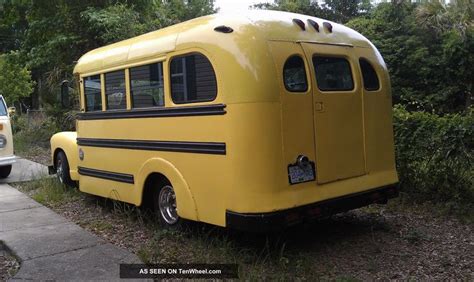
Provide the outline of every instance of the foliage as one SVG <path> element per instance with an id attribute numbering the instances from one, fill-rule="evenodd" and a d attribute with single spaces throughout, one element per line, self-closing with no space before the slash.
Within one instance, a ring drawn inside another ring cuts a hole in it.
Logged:
<path id="1" fill-rule="evenodd" d="M 26 15 L 30 0 L 17 0 L 15 1 L 0 1 L 0 53 L 6 53 L 12 50 L 18 50 L 20 46 L 27 28 Z"/>
<path id="2" fill-rule="evenodd" d="M 381 3 L 366 17 L 361 17 L 351 20 L 348 25 L 363 34 L 377 46 L 386 61 L 391 76 L 394 102 L 404 104 L 409 110 L 423 110 L 442 114 L 462 111 L 467 109 L 471 102 L 471 94 L 473 90 L 473 83 L 474 71 L 472 67 L 474 63 L 474 35 L 471 16 L 464 31 L 459 30 L 457 25 L 453 24 L 451 28 L 445 28 L 441 31 L 433 29 L 431 24 L 426 24 L 428 20 L 426 11 L 422 13 L 426 6 L 402 2 L 398 4 Z M 447 11 L 458 11 L 452 6 L 448 6 Z M 473 4 L 468 4 L 471 9 Z"/>
<path id="3" fill-rule="evenodd" d="M 15 151 L 20 154 L 27 153 L 31 150 L 36 149 L 35 147 L 45 148 L 43 149 L 49 148 L 49 142 L 52 135 L 61 130 L 57 122 L 54 118 L 39 114 L 34 114 L 31 112 L 28 114 L 18 115 L 14 116 L 12 123 L 12 127 L 14 134 L 14 141 Z"/>
<path id="4" fill-rule="evenodd" d="M 288 11 L 315 16 L 334 21 L 344 23 L 360 32 L 375 44 L 385 59 L 391 75 L 394 98 L 394 103 L 401 103 L 411 110 L 423 110 L 440 114 L 458 112 L 468 109 L 472 102 L 474 87 L 473 79 L 474 75 L 474 55 L 472 51 L 474 47 L 473 15 L 474 11 L 474 4 L 468 0 L 453 1 L 449 4 L 433 1 L 422 4 L 412 4 L 407 1 L 392 1 L 392 3 L 381 3 L 372 8 L 370 1 L 329 0 L 320 5 L 318 1 L 304 0 L 277 0 L 273 3 L 262 3 L 253 6 L 257 8 Z"/>
<path id="5" fill-rule="evenodd" d="M 0 2 L 0 52 L 7 52 L 18 49 L 22 65 L 26 64 L 32 72 L 33 79 L 38 82 L 35 93 L 41 105 L 48 104 L 55 104 L 57 99 L 57 86 L 63 79 L 72 80 L 72 70 L 75 63 L 83 54 L 92 49 L 189 19 L 215 12 L 213 0 L 199 0 L 193 1 L 179 0 L 161 1 L 139 0 L 135 1 L 121 0 L 84 0 L 80 1 L 40 0 L 35 1 L 21 0 L 5 0 Z"/>
<path id="6" fill-rule="evenodd" d="M 8 54 L 0 55 L 0 95 L 3 95 L 8 103 L 12 105 L 20 99 L 20 98 L 29 96 L 33 91 L 34 83 L 31 78 L 30 71 L 19 63 L 18 56 L 18 52 L 12 52 Z"/>
<path id="7" fill-rule="evenodd" d="M 87 30 L 100 45 L 106 45 L 121 40 L 136 36 L 144 32 L 146 27 L 140 22 L 140 14 L 131 8 L 123 4 L 118 4 L 104 8 L 88 7 L 85 11 L 81 13 L 81 18 L 87 22 Z"/>
<path id="8" fill-rule="evenodd" d="M 409 112 L 400 106 L 396 106 L 394 110 L 394 127 L 396 146 L 397 169 L 400 179 L 400 184 L 403 190 L 416 198 L 424 200 L 430 200 L 441 203 L 460 204 L 465 207 L 474 208 L 474 110 L 465 115 L 453 114 L 441 117 L 434 114 L 423 112 Z"/>
<path id="9" fill-rule="evenodd" d="M 318 1 L 306 0 L 276 0 L 272 3 L 260 3 L 253 6 L 254 8 L 261 9 L 276 10 L 292 12 L 314 16 L 341 23 L 345 23 L 351 19 L 363 15 L 369 11 L 372 7 L 369 0 L 327 0 L 320 5 Z"/>

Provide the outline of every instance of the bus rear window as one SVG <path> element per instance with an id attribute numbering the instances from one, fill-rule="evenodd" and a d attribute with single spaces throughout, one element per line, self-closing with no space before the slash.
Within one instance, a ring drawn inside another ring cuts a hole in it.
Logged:
<path id="1" fill-rule="evenodd" d="M 101 87 L 101 82 L 100 75 L 93 75 L 95 76 L 85 77 L 84 80 L 84 89 L 85 99 L 86 111 L 100 111 L 102 110 Z"/>
<path id="2" fill-rule="evenodd" d="M 215 100 L 217 93 L 217 84 L 214 70 L 209 60 L 204 56 L 200 54 L 185 55 L 187 56 L 176 57 L 171 60 L 170 68 L 171 82 L 171 94 L 173 102 L 177 104 L 210 101 Z"/>
<path id="3" fill-rule="evenodd" d="M 285 87 L 288 91 L 293 92 L 305 92 L 308 88 L 307 84 L 305 66 L 303 59 L 299 55 L 295 55 L 288 58 L 284 65 L 283 75 Z"/>
<path id="4" fill-rule="evenodd" d="M 373 91 L 378 90 L 380 86 L 379 84 L 379 80 L 376 72 L 372 65 L 366 59 L 360 58 L 359 61 L 362 73 L 364 85 L 364 88 L 369 91 Z"/>
<path id="5" fill-rule="evenodd" d="M 318 88 L 322 91 L 348 91 L 353 90 L 354 86 L 351 69 L 349 62 L 345 58 L 337 57 L 332 57 L 314 56 L 312 60 L 314 66 Z"/>

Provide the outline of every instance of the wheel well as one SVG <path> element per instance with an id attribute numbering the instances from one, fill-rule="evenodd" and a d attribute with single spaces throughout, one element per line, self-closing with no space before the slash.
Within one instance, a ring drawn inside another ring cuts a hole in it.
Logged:
<path id="1" fill-rule="evenodd" d="M 144 190 L 142 196 L 142 202 L 141 207 L 153 208 L 153 194 L 158 188 L 167 184 L 171 184 L 167 177 L 160 173 L 151 173 L 146 179 L 144 185 Z"/>
<path id="2" fill-rule="evenodd" d="M 56 169 L 56 163 L 57 157 L 59 153 L 59 152 L 63 152 L 66 155 L 64 151 L 65 150 L 60 149 L 62 148 L 58 148 L 54 151 L 53 160 L 53 168 Z"/>

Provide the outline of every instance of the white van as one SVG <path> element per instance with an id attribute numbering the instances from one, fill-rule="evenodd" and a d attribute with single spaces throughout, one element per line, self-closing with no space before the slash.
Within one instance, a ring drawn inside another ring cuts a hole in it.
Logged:
<path id="1" fill-rule="evenodd" d="M 14 156 L 12 132 L 9 113 L 6 103 L 2 95 L 0 95 L 0 178 L 4 178 L 8 177 L 12 169 L 12 165 L 15 161 L 16 157 Z"/>

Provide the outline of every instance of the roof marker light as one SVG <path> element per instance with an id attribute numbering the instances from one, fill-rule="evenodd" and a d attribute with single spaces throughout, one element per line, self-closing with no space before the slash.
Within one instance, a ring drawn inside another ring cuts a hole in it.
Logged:
<path id="1" fill-rule="evenodd" d="M 298 25 L 303 31 L 306 30 L 305 25 L 305 24 L 302 20 L 298 19 L 294 18 L 296 19 L 291 20 Z"/>
<path id="2" fill-rule="evenodd" d="M 328 22 L 323 22 L 323 26 L 330 32 L 328 33 L 332 33 L 333 26 Z"/>
<path id="3" fill-rule="evenodd" d="M 308 21 L 309 25 L 311 25 L 318 33 L 319 31 L 319 24 L 313 20 L 312 19 L 308 19 Z"/>
<path id="4" fill-rule="evenodd" d="M 213 29 L 217 32 L 228 33 L 232 33 L 233 31 L 234 30 L 230 27 L 223 25 L 219 26 L 218 26 Z"/>

